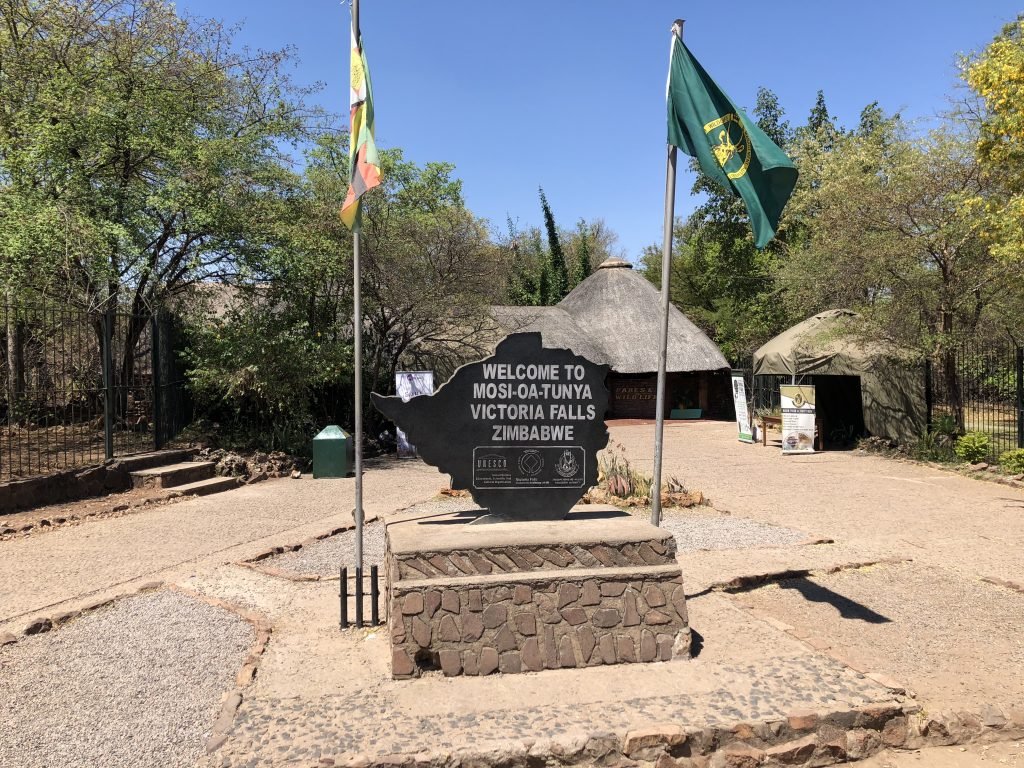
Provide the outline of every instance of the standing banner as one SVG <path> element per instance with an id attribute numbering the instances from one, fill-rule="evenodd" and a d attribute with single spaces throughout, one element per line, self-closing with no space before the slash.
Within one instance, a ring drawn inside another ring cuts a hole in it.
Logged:
<path id="1" fill-rule="evenodd" d="M 814 453 L 814 444 L 816 407 L 815 402 L 815 387 L 811 385 L 780 385 L 782 417 L 782 454 Z"/>
<path id="2" fill-rule="evenodd" d="M 430 395 L 434 391 L 432 371 L 397 371 L 395 375 L 396 393 L 404 402 L 408 402 L 411 398 L 421 395 Z M 409 442 L 404 432 L 396 426 L 396 435 L 398 454 L 398 458 L 416 458 L 418 454 L 414 445 Z"/>
<path id="3" fill-rule="evenodd" d="M 742 371 L 732 371 L 732 385 L 739 442 L 754 443 L 753 438 L 745 388 L 745 381 Z"/>

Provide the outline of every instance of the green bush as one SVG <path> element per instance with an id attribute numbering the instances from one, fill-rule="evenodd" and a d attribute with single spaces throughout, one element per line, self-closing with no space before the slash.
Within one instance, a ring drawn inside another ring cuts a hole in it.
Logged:
<path id="1" fill-rule="evenodd" d="M 949 463 L 954 462 L 957 458 L 953 451 L 953 447 L 949 437 L 931 432 L 925 434 L 909 447 L 908 452 L 914 458 L 920 461 L 929 461 Z"/>
<path id="2" fill-rule="evenodd" d="M 999 463 L 1003 470 L 1010 474 L 1019 474 L 1024 473 L 1024 449 L 1014 449 L 1003 452 L 999 457 Z"/>
<path id="3" fill-rule="evenodd" d="M 974 431 L 976 432 L 969 432 L 958 438 L 954 446 L 954 450 L 957 456 L 963 461 L 973 463 L 981 461 L 989 455 L 990 451 L 990 440 L 987 433 Z"/>

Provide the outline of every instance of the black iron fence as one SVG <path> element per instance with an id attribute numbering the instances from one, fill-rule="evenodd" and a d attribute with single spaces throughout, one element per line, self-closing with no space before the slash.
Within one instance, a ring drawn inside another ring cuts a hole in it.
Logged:
<path id="1" fill-rule="evenodd" d="M 930 429 L 935 433 L 962 434 L 966 432 L 980 432 L 987 435 L 990 447 L 989 458 L 995 460 L 1004 451 L 1024 447 L 1024 349 L 1010 344 L 980 344 L 976 342 L 965 342 L 926 362 L 926 399 Z"/>
<path id="2" fill-rule="evenodd" d="M 99 313 L 50 305 L 0 304 L 0 482 L 95 464 L 110 458 L 157 449 L 177 434 L 190 420 L 190 407 L 177 354 L 181 342 L 172 315 L 142 315 L 119 311 Z"/>
<path id="3" fill-rule="evenodd" d="M 792 377 L 787 375 L 752 375 L 746 383 L 750 394 L 753 416 L 763 411 L 775 411 L 781 408 L 780 391 L 780 386 L 792 383 Z M 813 377 L 805 376 L 800 378 L 800 384 L 813 384 Z"/>

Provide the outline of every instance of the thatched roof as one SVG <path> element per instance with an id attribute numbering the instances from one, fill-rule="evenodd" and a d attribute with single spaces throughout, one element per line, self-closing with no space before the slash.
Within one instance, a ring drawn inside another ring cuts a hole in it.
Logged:
<path id="1" fill-rule="evenodd" d="M 566 296 L 556 307 L 494 307 L 495 318 L 505 331 L 541 331 L 545 346 L 568 348 L 594 362 L 608 364 L 617 373 L 649 373 L 657 370 L 660 335 L 660 292 L 627 262 L 617 259 L 608 259 L 591 275 Z M 667 372 L 682 372 L 728 369 L 729 364 L 716 345 L 677 308 L 670 306 Z"/>
<path id="2" fill-rule="evenodd" d="M 496 306 L 491 309 L 496 322 L 504 333 L 529 332 L 541 332 L 544 345 L 551 348 L 565 348 L 597 364 L 608 363 L 602 350 L 576 323 L 572 316 L 559 306 L 536 307 L 532 306 Z"/>

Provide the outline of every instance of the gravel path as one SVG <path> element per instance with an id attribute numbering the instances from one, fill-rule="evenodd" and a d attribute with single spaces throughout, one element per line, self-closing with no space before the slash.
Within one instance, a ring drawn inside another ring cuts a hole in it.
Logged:
<path id="1" fill-rule="evenodd" d="M 175 592 L 163 591 L 127 598 L 51 632 L 30 637 L 0 650 L 0 765 L 30 768 L 37 766 L 163 768 L 194 765 L 203 752 L 204 740 L 218 713 L 222 694 L 233 686 L 234 677 L 255 637 L 249 624 L 236 616 Z"/>
<path id="2" fill-rule="evenodd" d="M 675 536 L 679 551 L 718 550 L 791 546 L 807 539 L 808 535 L 801 531 L 757 522 L 746 518 L 703 513 L 666 510 L 661 526 Z M 355 566 L 355 530 L 348 530 L 297 550 L 280 554 L 263 561 L 269 566 L 296 574 L 317 575 L 323 577 L 336 576 L 341 565 Z M 384 552 L 384 525 L 375 520 L 364 527 L 364 562 L 366 566 L 382 564 Z M 409 510 L 442 514 L 478 508 L 470 498 L 441 498 L 417 505 Z M 649 518 L 649 510 L 633 511 L 634 515 Z"/>
<path id="3" fill-rule="evenodd" d="M 280 554 L 262 561 L 269 566 L 297 574 L 314 574 L 324 577 L 338 575 L 339 568 L 343 565 L 355 567 L 355 530 L 351 529 L 334 535 L 297 550 Z M 363 553 L 365 567 L 383 564 L 385 538 L 384 525 L 377 520 L 364 525 Z M 471 498 L 438 498 L 412 507 L 409 511 L 442 514 L 479 508 Z"/>
<path id="4" fill-rule="evenodd" d="M 662 520 L 661 527 L 672 533 L 676 540 L 678 551 L 743 549 L 788 546 L 795 545 L 809 538 L 808 534 L 802 531 L 758 522 L 747 518 L 732 516 L 711 516 L 703 514 L 691 514 L 668 512 Z"/>

